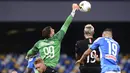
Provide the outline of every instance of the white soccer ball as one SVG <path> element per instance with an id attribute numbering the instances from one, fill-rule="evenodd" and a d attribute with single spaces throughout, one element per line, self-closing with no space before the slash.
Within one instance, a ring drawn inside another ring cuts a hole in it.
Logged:
<path id="1" fill-rule="evenodd" d="M 90 2 L 86 1 L 82 1 L 79 3 L 80 11 L 82 12 L 86 12 L 90 11 L 91 7 L 91 6 Z"/>

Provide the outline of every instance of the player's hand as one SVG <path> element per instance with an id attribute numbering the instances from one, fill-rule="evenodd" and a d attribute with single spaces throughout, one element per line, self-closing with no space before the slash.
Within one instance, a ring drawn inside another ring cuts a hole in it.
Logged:
<path id="1" fill-rule="evenodd" d="M 99 57 L 98 56 L 96 53 L 93 53 L 93 55 L 95 59 Z"/>
<path id="2" fill-rule="evenodd" d="M 100 60 L 97 54 L 95 53 L 93 53 L 94 57 L 96 60 L 96 61 L 100 61 Z"/>
<path id="3" fill-rule="evenodd" d="M 78 4 L 74 3 L 72 5 L 72 10 L 78 10 L 79 8 Z"/>
<path id="4" fill-rule="evenodd" d="M 78 66 L 81 62 L 81 60 L 77 60 L 76 63 Z"/>
<path id="5" fill-rule="evenodd" d="M 24 58 L 27 60 L 29 60 L 29 57 L 27 56 Z"/>
<path id="6" fill-rule="evenodd" d="M 72 5 L 72 9 L 71 16 L 74 17 L 75 13 L 75 11 L 79 9 L 79 8 L 78 4 L 74 3 Z"/>

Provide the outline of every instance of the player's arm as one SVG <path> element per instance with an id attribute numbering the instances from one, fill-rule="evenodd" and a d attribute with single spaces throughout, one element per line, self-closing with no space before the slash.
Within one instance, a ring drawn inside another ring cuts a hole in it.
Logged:
<path id="1" fill-rule="evenodd" d="M 38 48 L 34 46 L 34 47 L 27 52 L 26 60 L 27 59 L 28 59 L 35 56 L 38 52 Z"/>
<path id="2" fill-rule="evenodd" d="M 97 38 L 99 39 L 96 39 L 92 45 L 86 50 L 82 56 L 76 63 L 82 63 L 85 58 L 93 51 L 91 50 L 95 50 L 100 44 L 101 40 L 101 38 Z"/>
<path id="3" fill-rule="evenodd" d="M 34 63 L 33 58 L 29 58 L 31 59 L 28 59 L 28 64 L 24 73 L 31 73 L 32 72 L 34 67 Z"/>
<path id="4" fill-rule="evenodd" d="M 28 59 L 35 56 L 39 51 L 38 47 L 36 47 L 40 44 L 39 43 L 38 41 L 32 48 L 33 49 L 31 49 L 27 52 L 26 59 Z"/>
<path id="5" fill-rule="evenodd" d="M 96 60 L 96 61 L 100 61 L 100 59 L 97 54 L 94 54 L 94 56 Z"/>
<path id="6" fill-rule="evenodd" d="M 56 35 L 58 39 L 61 40 L 62 40 L 64 36 L 67 31 L 68 28 L 72 21 L 74 16 L 75 16 L 76 10 L 80 8 L 79 7 L 77 4 L 73 4 L 72 7 L 72 12 L 71 13 L 67 18 L 61 28 L 56 34 L 55 37 Z"/>
<path id="7" fill-rule="evenodd" d="M 89 48 L 88 48 L 81 57 L 76 63 L 83 63 L 83 60 L 93 51 Z"/>

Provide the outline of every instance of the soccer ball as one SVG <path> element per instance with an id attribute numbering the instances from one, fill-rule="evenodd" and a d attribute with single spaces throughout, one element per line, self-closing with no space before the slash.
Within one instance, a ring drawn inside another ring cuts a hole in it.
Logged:
<path id="1" fill-rule="evenodd" d="M 86 12 L 90 11 L 91 7 L 91 4 L 87 1 L 82 1 L 79 3 L 80 11 L 82 12 Z"/>

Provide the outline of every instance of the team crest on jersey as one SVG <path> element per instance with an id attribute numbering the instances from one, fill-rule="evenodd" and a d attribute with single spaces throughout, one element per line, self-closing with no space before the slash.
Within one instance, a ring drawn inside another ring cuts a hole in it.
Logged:
<path id="1" fill-rule="evenodd" d="M 50 41 L 49 44 L 54 44 L 54 41 Z"/>

